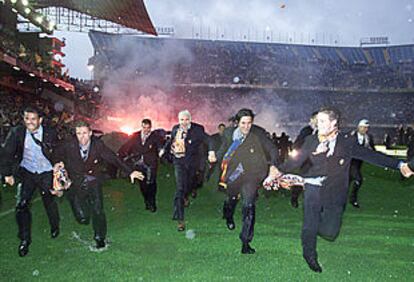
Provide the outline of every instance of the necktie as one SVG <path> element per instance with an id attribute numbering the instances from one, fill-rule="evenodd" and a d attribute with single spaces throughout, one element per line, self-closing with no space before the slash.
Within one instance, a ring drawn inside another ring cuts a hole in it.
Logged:
<path id="1" fill-rule="evenodd" d="M 146 140 L 148 136 L 149 135 L 145 135 L 145 133 L 142 137 L 142 145 L 144 145 Z"/>
<path id="2" fill-rule="evenodd" d="M 40 146 L 41 148 L 42 142 L 40 140 L 35 137 L 35 134 L 37 133 L 30 133 L 31 136 L 36 145 Z"/>
<path id="3" fill-rule="evenodd" d="M 82 160 L 85 162 L 87 160 L 88 156 L 88 150 L 86 149 L 87 150 L 82 150 L 81 148 L 82 156 Z"/>

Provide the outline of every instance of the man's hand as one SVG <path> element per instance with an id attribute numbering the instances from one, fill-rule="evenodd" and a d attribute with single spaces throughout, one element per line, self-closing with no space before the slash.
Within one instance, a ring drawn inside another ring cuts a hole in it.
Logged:
<path id="1" fill-rule="evenodd" d="M 160 150 L 158 156 L 159 154 L 159 158 L 162 158 L 163 154 L 164 156 L 165 151 L 166 150 L 162 149 Z"/>
<path id="2" fill-rule="evenodd" d="M 142 180 L 145 178 L 143 174 L 144 173 L 142 173 L 138 171 L 133 171 L 130 175 L 130 179 L 132 184 L 133 184 L 135 179 Z"/>
<path id="3" fill-rule="evenodd" d="M 10 184 L 8 185 L 13 186 L 15 184 L 15 180 L 13 176 L 5 176 L 5 183 Z"/>
<path id="4" fill-rule="evenodd" d="M 403 163 L 400 168 L 400 171 L 403 176 L 407 178 L 408 178 L 414 174 L 414 173 L 409 167 L 407 163 Z"/>
<path id="5" fill-rule="evenodd" d="M 214 163 L 218 161 L 217 160 L 216 155 L 214 151 L 209 151 L 208 154 L 208 160 L 210 163 Z"/>
<path id="6" fill-rule="evenodd" d="M 58 162 L 60 163 L 56 163 L 53 168 L 53 172 L 55 173 L 59 171 L 60 169 L 64 168 L 64 163 L 62 162 Z"/>
<path id="7" fill-rule="evenodd" d="M 269 171 L 269 175 L 267 175 L 273 179 L 280 178 L 278 177 L 282 176 L 282 173 L 276 168 L 278 167 L 272 165 L 271 167 L 270 165 Z"/>
<path id="8" fill-rule="evenodd" d="M 63 195 L 63 191 L 54 190 L 50 190 L 51 194 L 58 197 L 62 197 Z"/>

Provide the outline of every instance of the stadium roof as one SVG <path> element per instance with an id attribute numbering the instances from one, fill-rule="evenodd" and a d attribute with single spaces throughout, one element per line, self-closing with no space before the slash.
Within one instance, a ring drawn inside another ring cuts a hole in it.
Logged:
<path id="1" fill-rule="evenodd" d="M 157 35 L 156 31 L 148 14 L 143 0 L 64 0 L 36 0 L 35 5 L 40 8 L 49 7 L 62 7 L 80 12 L 88 15 L 120 24 L 126 27 L 139 30 L 149 34 Z"/>

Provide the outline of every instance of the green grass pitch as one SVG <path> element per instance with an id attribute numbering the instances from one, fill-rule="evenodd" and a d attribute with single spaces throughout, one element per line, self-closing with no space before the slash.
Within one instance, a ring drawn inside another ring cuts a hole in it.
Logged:
<path id="1" fill-rule="evenodd" d="M 217 192 L 213 182 L 207 183 L 202 189 L 186 211 L 187 230 L 193 230 L 195 236 L 191 239 L 186 237 L 186 232 L 177 233 L 175 222 L 171 220 L 173 195 L 175 188 L 172 167 L 161 166 L 158 181 L 158 210 L 154 215 L 144 209 L 143 201 L 137 185 L 131 185 L 125 180 L 106 181 L 104 188 L 104 203 L 107 217 L 109 248 L 102 252 L 90 251 L 89 246 L 94 245 L 92 227 L 76 224 L 66 199 L 58 199 L 61 217 L 61 235 L 56 239 L 50 239 L 48 222 L 40 200 L 34 201 L 32 207 L 33 218 L 32 243 L 28 257 L 20 258 L 17 253 L 18 239 L 13 209 L 15 189 L 10 187 L 2 188 L 3 201 L 0 210 L 0 281 L 202 281 L 414 281 L 414 179 L 400 181 L 400 173 L 364 165 L 365 182 L 360 193 L 361 209 L 355 209 L 349 205 L 345 213 L 341 233 L 334 243 L 318 239 L 319 260 L 323 268 L 323 274 L 312 273 L 301 256 L 300 233 L 303 215 L 301 206 L 297 209 L 290 208 L 289 192 L 273 192 L 266 198 L 261 190 L 257 205 L 255 235 L 252 245 L 257 250 L 255 255 L 241 255 L 240 250 L 241 245 L 238 236 L 241 225 L 241 204 L 236 211 L 236 230 L 228 231 L 221 216 L 224 194 Z"/>

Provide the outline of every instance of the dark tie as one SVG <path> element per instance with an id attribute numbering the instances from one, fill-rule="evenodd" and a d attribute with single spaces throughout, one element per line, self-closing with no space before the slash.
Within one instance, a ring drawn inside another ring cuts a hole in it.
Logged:
<path id="1" fill-rule="evenodd" d="M 36 145 L 40 146 L 41 148 L 42 142 L 34 136 L 36 135 L 34 134 L 37 134 L 37 132 L 35 133 L 30 133 L 31 136 Z"/>
<path id="2" fill-rule="evenodd" d="M 86 149 L 87 150 L 82 150 L 81 148 L 82 156 L 82 160 L 85 162 L 87 160 L 88 156 L 88 150 Z"/>

